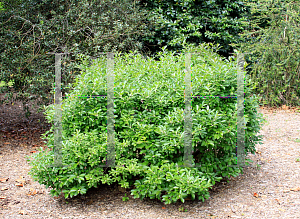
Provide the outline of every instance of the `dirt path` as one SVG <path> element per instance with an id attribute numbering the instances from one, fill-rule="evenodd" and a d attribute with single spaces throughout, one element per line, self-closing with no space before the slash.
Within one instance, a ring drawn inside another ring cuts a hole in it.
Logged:
<path id="1" fill-rule="evenodd" d="M 15 114 L 19 106 L 15 105 L 15 110 L 7 106 L 0 108 L 1 121 L 0 146 L 0 218 L 132 218 L 252 218 L 300 218 L 300 162 L 296 162 L 300 157 L 300 114 L 284 111 L 274 112 L 263 110 L 268 122 L 263 128 L 264 144 L 257 146 L 257 153 L 248 157 L 255 161 L 251 166 L 244 169 L 244 174 L 227 182 L 218 183 L 210 192 L 211 197 L 203 203 L 199 201 L 192 201 L 188 200 L 184 203 L 179 202 L 171 205 L 166 205 L 156 200 L 145 199 L 141 200 L 133 198 L 127 190 L 128 201 L 123 203 L 124 192 L 120 192 L 116 186 L 103 186 L 96 189 L 90 189 L 86 195 L 66 200 L 60 197 L 56 198 L 51 197 L 48 189 L 32 180 L 27 174 L 30 168 L 26 160 L 26 156 L 43 144 L 38 136 L 47 130 L 47 125 L 41 126 L 38 120 L 43 118 L 35 114 L 26 123 L 18 122 Z M 10 121 L 10 128 L 3 120 Z"/>

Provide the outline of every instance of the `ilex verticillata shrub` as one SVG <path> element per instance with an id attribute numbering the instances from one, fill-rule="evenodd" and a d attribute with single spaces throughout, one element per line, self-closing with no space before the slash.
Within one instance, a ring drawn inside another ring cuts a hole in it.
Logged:
<path id="1" fill-rule="evenodd" d="M 132 187 L 131 193 L 136 198 L 150 197 L 159 199 L 167 203 L 175 202 L 180 199 L 183 203 L 186 197 L 197 198 L 203 201 L 209 197 L 209 188 L 224 177 L 236 176 L 242 172 L 242 167 L 228 167 L 236 162 L 237 108 L 237 98 L 192 98 L 192 134 L 193 162 L 200 167 L 181 167 L 184 163 L 184 124 L 185 54 L 175 55 L 167 52 L 158 54 L 159 60 L 150 58 L 146 59 L 141 55 L 132 53 L 124 55 L 116 55 L 114 61 L 114 68 L 115 80 L 114 84 L 115 152 L 115 163 L 119 167 L 98 167 L 105 164 L 107 153 L 107 98 L 82 98 L 81 96 L 107 95 L 107 88 L 106 57 L 100 58 L 89 67 L 87 58 L 83 58 L 81 66 L 82 74 L 77 79 L 73 90 L 62 103 L 62 140 L 61 161 L 64 167 L 56 167 L 52 165 L 55 158 L 53 149 L 54 145 L 54 139 L 53 128 L 44 135 L 50 150 L 41 150 L 32 156 L 31 161 L 32 168 L 30 172 L 34 179 L 51 188 L 51 194 L 56 195 L 63 193 L 66 198 L 86 193 L 89 188 L 102 184 L 110 184 L 117 181 L 124 188 Z M 202 45 L 188 50 L 201 53 L 192 56 L 191 63 L 193 96 L 236 96 L 237 88 L 237 69 L 235 60 L 224 60 L 207 46 Z M 261 136 L 257 135 L 261 127 L 263 117 L 257 111 L 258 104 L 256 96 L 251 94 L 251 82 L 246 77 L 244 110 L 246 123 L 245 138 L 245 154 L 255 153 L 255 144 L 261 142 Z M 45 112 L 49 122 L 53 122 L 55 114 L 54 106 L 50 105 Z"/>

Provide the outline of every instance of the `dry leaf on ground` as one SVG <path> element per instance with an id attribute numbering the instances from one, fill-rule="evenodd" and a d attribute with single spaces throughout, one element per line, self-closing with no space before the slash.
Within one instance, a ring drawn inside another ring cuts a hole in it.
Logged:
<path id="1" fill-rule="evenodd" d="M 18 214 L 24 215 L 25 213 L 26 212 L 22 210 L 18 212 L 20 213 Z"/>
<path id="2" fill-rule="evenodd" d="M 37 193 L 36 189 L 30 188 L 30 192 L 27 194 L 33 196 L 37 194 Z"/>
<path id="3" fill-rule="evenodd" d="M 9 178 L 0 178 L 0 182 L 4 182 L 8 181 Z"/>

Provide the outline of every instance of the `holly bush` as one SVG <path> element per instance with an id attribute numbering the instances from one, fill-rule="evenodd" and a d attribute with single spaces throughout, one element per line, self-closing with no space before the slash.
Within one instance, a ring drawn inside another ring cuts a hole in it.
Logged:
<path id="1" fill-rule="evenodd" d="M 241 173 L 244 168 L 233 165 L 236 159 L 236 110 L 237 104 L 235 98 L 192 98 L 192 118 L 193 126 L 192 133 L 193 163 L 199 167 L 184 167 L 184 85 L 185 55 L 165 51 L 159 53 L 158 57 L 146 59 L 138 53 L 120 54 L 115 55 L 114 64 L 115 82 L 114 80 L 115 156 L 116 166 L 110 167 L 104 167 L 106 158 L 107 136 L 106 128 L 107 124 L 106 112 L 107 102 L 106 98 L 81 98 L 84 96 L 107 95 L 106 57 L 97 59 L 90 67 L 88 57 L 83 57 L 80 66 L 82 73 L 76 80 L 74 88 L 62 102 L 62 130 L 61 167 L 53 165 L 55 160 L 54 145 L 54 126 L 47 132 L 43 136 L 50 150 L 41 149 L 29 159 L 31 168 L 30 173 L 34 179 L 50 188 L 52 195 L 64 194 L 66 198 L 86 193 L 89 188 L 111 183 L 118 182 L 121 187 L 126 188 L 132 187 L 131 193 L 136 198 L 150 197 L 152 199 L 156 198 L 169 204 L 181 199 L 182 203 L 186 197 L 197 198 L 203 201 L 209 197 L 209 188 L 224 177 L 234 177 Z M 226 60 L 217 55 L 211 45 L 204 44 L 197 47 L 187 47 L 185 51 L 201 53 L 192 56 L 191 63 L 193 96 L 221 96 L 236 95 L 237 83 L 237 69 L 235 59 Z M 261 136 L 257 135 L 261 127 L 262 115 L 257 112 L 258 105 L 256 96 L 251 94 L 251 81 L 246 75 L 245 96 L 245 154 L 255 152 L 255 144 L 261 142 Z M 45 112 L 48 121 L 53 123 L 55 114 L 54 105 L 49 105 Z"/>
<path id="2" fill-rule="evenodd" d="M 141 0 L 140 3 L 141 7 L 146 9 L 150 12 L 147 18 L 149 22 L 149 27 L 150 31 L 156 33 L 153 35 L 142 36 L 146 46 L 152 51 L 161 51 L 161 48 L 165 46 L 170 50 L 179 51 L 183 49 L 185 43 L 198 45 L 205 42 L 211 42 L 222 45 L 217 52 L 227 57 L 233 50 L 232 43 L 238 43 L 240 39 L 239 33 L 242 33 L 249 26 L 249 21 L 247 18 L 250 13 L 249 7 L 244 4 L 244 1 L 228 0 L 209 0 L 211 1 L 203 0 Z"/>
<path id="3" fill-rule="evenodd" d="M 55 57 L 47 52 L 64 53 L 72 53 L 63 57 L 62 62 L 62 92 L 69 90 L 69 86 L 74 82 L 74 77 L 80 72 L 74 66 L 78 63 L 73 55 L 79 53 L 83 53 L 95 56 L 101 52 L 116 51 L 120 51 L 124 52 L 137 49 L 142 49 L 142 43 L 139 37 L 149 34 L 148 28 L 145 22 L 148 12 L 138 7 L 138 5 L 130 0 L 98 0 L 94 1 L 86 0 L 5 0 L 2 7 L 6 10 L 1 10 L 1 3 L 0 6 L 0 26 L 1 30 L 0 39 L 0 81 L 8 82 L 13 81 L 13 93 L 9 87 L 0 87 L 0 93 L 7 93 L 6 98 L 12 102 L 20 100 L 23 104 L 26 115 L 31 115 L 26 103 L 38 100 L 37 106 L 53 103 L 51 92 L 53 81 L 53 77 Z"/>

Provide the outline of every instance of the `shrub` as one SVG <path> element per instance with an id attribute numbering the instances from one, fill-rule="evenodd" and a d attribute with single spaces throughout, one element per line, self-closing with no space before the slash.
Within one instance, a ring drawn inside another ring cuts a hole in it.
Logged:
<path id="1" fill-rule="evenodd" d="M 48 104 L 52 103 L 51 89 L 53 84 L 54 56 L 46 53 L 51 52 L 61 53 L 68 52 L 74 53 L 66 56 L 62 60 L 62 75 L 63 81 L 62 86 L 63 92 L 68 91 L 70 85 L 74 80 L 74 76 L 78 74 L 78 70 L 74 66 L 77 62 L 73 55 L 75 53 L 83 53 L 96 56 L 99 52 L 116 51 L 126 52 L 137 49 L 142 50 L 142 41 L 138 39 L 149 34 L 148 27 L 145 21 L 148 13 L 137 5 L 138 1 L 133 2 L 130 0 L 98 0 L 94 1 L 86 0 L 49 0 L 5 0 L 3 6 L 6 10 L 2 10 L 0 5 L 0 25 L 1 29 L 0 40 L 0 57 L 1 61 L 0 70 L 0 81 L 8 82 L 13 81 L 13 85 L 14 90 L 17 95 L 13 95 L 7 87 L 0 88 L 0 93 L 7 93 L 6 98 L 11 101 L 21 100 L 26 111 L 26 115 L 30 115 L 29 108 L 25 106 L 27 102 L 31 102 L 38 99 L 37 105 Z"/>
<path id="2" fill-rule="evenodd" d="M 245 6 L 244 1 L 228 0 L 224 1 L 216 0 L 212 1 L 200 0 L 194 1 L 196 0 L 166 0 L 162 1 L 158 0 L 141 0 L 140 5 L 148 10 L 150 16 L 147 18 L 149 22 L 149 27 L 155 34 L 142 37 L 148 47 L 153 51 L 161 51 L 162 46 L 167 46 L 168 49 L 177 50 L 182 50 L 185 43 L 195 44 L 198 45 L 205 42 L 211 42 L 222 45 L 221 46 L 218 51 L 220 54 L 228 57 L 229 53 L 233 52 L 232 43 L 236 43 L 240 41 L 239 33 L 242 33 L 249 23 L 247 20 L 247 16 L 249 13 L 249 7 Z"/>
<path id="3" fill-rule="evenodd" d="M 247 53 L 246 58 L 250 64 L 247 69 L 256 85 L 256 89 L 254 92 L 260 96 L 260 102 L 265 105 L 274 106 L 286 105 L 295 106 L 299 106 L 300 103 L 299 80 L 300 69 L 299 58 L 300 29 L 299 25 L 300 19 L 299 13 L 300 9 L 300 5 L 299 1 L 283 0 L 259 0 L 254 2 L 250 1 L 246 4 L 251 6 L 251 17 L 249 29 L 241 35 L 245 42 L 237 45 L 241 48 L 241 51 Z"/>
<path id="4" fill-rule="evenodd" d="M 236 110 L 236 100 L 232 98 L 194 98 L 192 105 L 193 130 L 192 131 L 193 163 L 201 167 L 183 167 L 184 143 L 184 74 L 185 58 L 184 54 L 177 56 L 170 52 L 158 53 L 159 61 L 150 58 L 145 60 L 141 55 L 132 53 L 123 55 L 118 54 L 115 58 L 115 83 L 114 88 L 115 128 L 115 153 L 116 167 L 99 167 L 105 164 L 107 139 L 106 124 L 106 108 L 107 100 L 103 98 L 81 98 L 77 96 L 106 95 L 107 91 L 106 78 L 106 58 L 100 58 L 88 68 L 88 59 L 84 58 L 81 66 L 82 74 L 76 81 L 74 89 L 63 102 L 62 135 L 62 168 L 51 166 L 54 162 L 53 141 L 53 128 L 43 135 L 48 141 L 49 150 L 45 151 L 41 150 L 31 158 L 32 168 L 30 172 L 34 179 L 51 188 L 51 195 L 59 195 L 62 191 L 66 198 L 85 193 L 90 187 L 96 187 L 101 184 L 110 184 L 117 181 L 124 188 L 135 187 L 130 191 L 135 198 L 142 198 L 147 197 L 159 199 L 169 204 L 178 200 L 184 201 L 187 196 L 196 197 L 203 201 L 209 197 L 208 189 L 224 177 L 236 176 L 243 171 L 241 167 L 228 167 L 235 162 L 236 132 L 236 118 L 234 114 Z M 193 96 L 199 96 L 235 95 L 237 86 L 237 71 L 234 60 L 224 60 L 214 52 L 210 45 L 186 48 L 186 51 L 201 52 L 198 56 L 192 56 L 192 66 Z M 246 96 L 245 107 L 246 127 L 245 134 L 245 153 L 254 152 L 256 143 L 261 141 L 261 136 L 257 136 L 261 123 L 261 115 L 257 113 L 257 105 L 256 96 L 251 94 L 251 82 L 246 78 L 247 85 L 245 89 Z M 49 122 L 53 122 L 54 116 L 54 106 L 50 105 L 45 112 Z"/>

